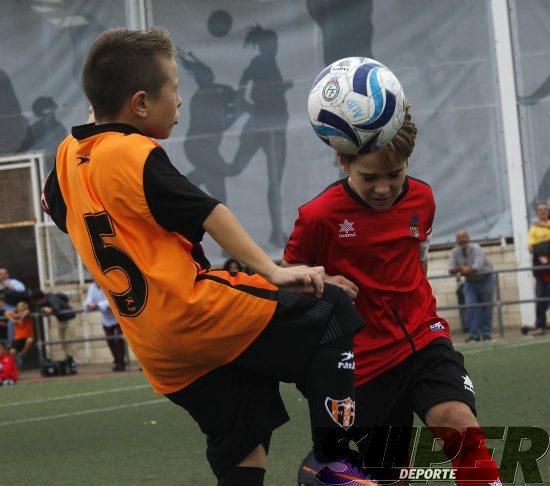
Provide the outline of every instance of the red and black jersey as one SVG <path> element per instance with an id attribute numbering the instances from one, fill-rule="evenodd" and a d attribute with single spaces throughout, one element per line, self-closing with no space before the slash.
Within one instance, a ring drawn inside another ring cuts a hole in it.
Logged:
<path id="1" fill-rule="evenodd" d="M 68 233 L 72 242 L 94 279 L 101 287 L 147 377 L 157 392 L 165 394 L 180 390 L 211 370 L 232 361 L 248 347 L 264 329 L 275 311 L 277 288 L 258 275 L 251 276 L 241 273 L 233 277 L 227 272 L 210 272 L 200 244 L 204 233 L 203 222 L 219 203 L 195 186 L 174 167 L 159 144 L 129 125 L 113 123 L 75 127 L 58 149 L 55 166 L 44 186 L 43 205 L 59 228 Z"/>
<path id="2" fill-rule="evenodd" d="M 12 380 L 17 383 L 18 379 L 18 370 L 14 358 L 9 353 L 5 352 L 0 355 L 0 382 L 7 380 Z"/>
<path id="3" fill-rule="evenodd" d="M 366 326 L 355 338 L 356 384 L 361 385 L 394 366 L 436 338 L 449 338 L 449 327 L 447 322 L 436 314 L 436 302 L 430 285 L 422 269 L 420 261 L 420 246 L 430 235 L 435 212 L 435 203 L 430 185 L 407 176 L 401 194 L 389 209 L 382 211 L 373 210 L 352 190 L 346 178 L 331 185 L 315 198 L 299 208 L 299 215 L 284 254 L 285 261 L 291 264 L 323 265 L 328 275 L 342 275 L 359 285 L 359 294 L 356 300 L 357 309 L 366 322 Z"/>

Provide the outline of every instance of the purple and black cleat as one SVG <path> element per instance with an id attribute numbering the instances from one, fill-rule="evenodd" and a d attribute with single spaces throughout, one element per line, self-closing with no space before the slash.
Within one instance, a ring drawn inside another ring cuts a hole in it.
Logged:
<path id="1" fill-rule="evenodd" d="M 318 461 L 312 451 L 301 463 L 298 473 L 298 486 L 378 486 L 378 483 L 370 478 L 361 467 L 356 465 L 345 459 L 333 462 L 325 463 Z"/>

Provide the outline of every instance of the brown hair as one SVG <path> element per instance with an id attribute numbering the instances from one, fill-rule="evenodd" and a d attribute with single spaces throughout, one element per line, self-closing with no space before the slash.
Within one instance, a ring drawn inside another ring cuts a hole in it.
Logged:
<path id="1" fill-rule="evenodd" d="M 96 118 L 102 118 L 117 115 L 125 101 L 137 91 L 144 90 L 153 97 L 157 95 L 167 78 L 167 74 L 159 67 L 158 56 L 170 57 L 175 53 L 167 29 L 155 27 L 149 30 L 110 29 L 101 33 L 94 42 L 89 51 L 83 68 L 82 79 L 83 88 L 94 110 Z"/>
<path id="2" fill-rule="evenodd" d="M 412 119 L 410 112 L 411 103 L 407 101 L 405 107 L 405 117 L 402 125 L 392 140 L 380 150 L 384 157 L 387 167 L 393 167 L 402 164 L 406 165 L 414 149 L 417 132 L 416 126 Z M 351 163 L 356 159 L 357 155 L 344 154 L 340 153 L 338 155 L 341 160 L 346 163 Z"/>

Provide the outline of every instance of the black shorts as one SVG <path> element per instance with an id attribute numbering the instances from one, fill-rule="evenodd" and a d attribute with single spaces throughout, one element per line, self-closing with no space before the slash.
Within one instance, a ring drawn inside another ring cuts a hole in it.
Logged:
<path id="1" fill-rule="evenodd" d="M 290 420 L 279 392 L 279 382 L 301 383 L 308 372 L 311 357 L 316 351 L 322 339 L 326 339 L 327 334 L 336 338 L 340 335 L 353 334 L 364 325 L 351 303 L 339 315 L 344 317 L 337 325 L 332 317 L 335 306 L 340 305 L 343 299 L 349 299 L 340 288 L 326 284 L 322 300 L 311 296 L 280 291 L 277 298 L 278 304 L 274 315 L 267 327 L 253 343 L 232 363 L 218 368 L 200 378 L 184 389 L 166 396 L 172 401 L 187 410 L 207 437 L 207 458 L 215 475 L 220 478 L 224 472 L 234 467 L 261 443 L 268 450 L 272 431 Z M 349 308 L 349 316 L 345 314 Z"/>
<path id="2" fill-rule="evenodd" d="M 17 352 L 21 352 L 24 348 L 26 342 L 28 338 L 29 337 L 25 338 L 24 338 L 16 340 L 13 341 L 11 346 L 10 347 L 15 349 Z"/>
<path id="3" fill-rule="evenodd" d="M 357 388 L 358 422 L 362 425 L 375 425 L 388 424 L 405 425 L 412 422 L 414 411 L 423 422 L 429 409 L 439 403 L 447 401 L 458 401 L 466 403 L 476 416 L 474 389 L 464 365 L 463 355 L 454 349 L 451 342 L 445 339 L 437 339 L 390 370 Z"/>
<path id="4" fill-rule="evenodd" d="M 358 387 L 356 391 L 358 435 L 363 439 L 363 452 L 366 464 L 381 466 L 383 451 L 386 450 L 386 457 L 396 458 L 400 465 L 407 466 L 409 448 L 415 412 L 423 422 L 429 409 L 441 402 L 450 401 L 458 401 L 466 403 L 475 415 L 476 411 L 473 387 L 465 368 L 462 354 L 454 350 L 451 342 L 445 339 L 437 339 L 393 368 L 372 380 Z M 386 448 L 390 446 L 394 449 L 390 453 Z"/>

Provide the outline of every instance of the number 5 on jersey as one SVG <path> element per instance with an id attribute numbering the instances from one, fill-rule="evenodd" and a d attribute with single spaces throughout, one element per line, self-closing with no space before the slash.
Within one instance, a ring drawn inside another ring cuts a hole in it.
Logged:
<path id="1" fill-rule="evenodd" d="M 93 248 L 97 262 L 104 275 L 113 270 L 119 270 L 124 272 L 128 278 L 129 288 L 119 293 L 108 290 L 114 300 L 120 315 L 130 317 L 137 316 L 143 309 L 147 300 L 147 283 L 143 274 L 128 254 L 114 245 L 105 242 L 104 237 L 116 236 L 109 215 L 105 212 L 92 214 L 85 214 L 84 219 Z"/>

